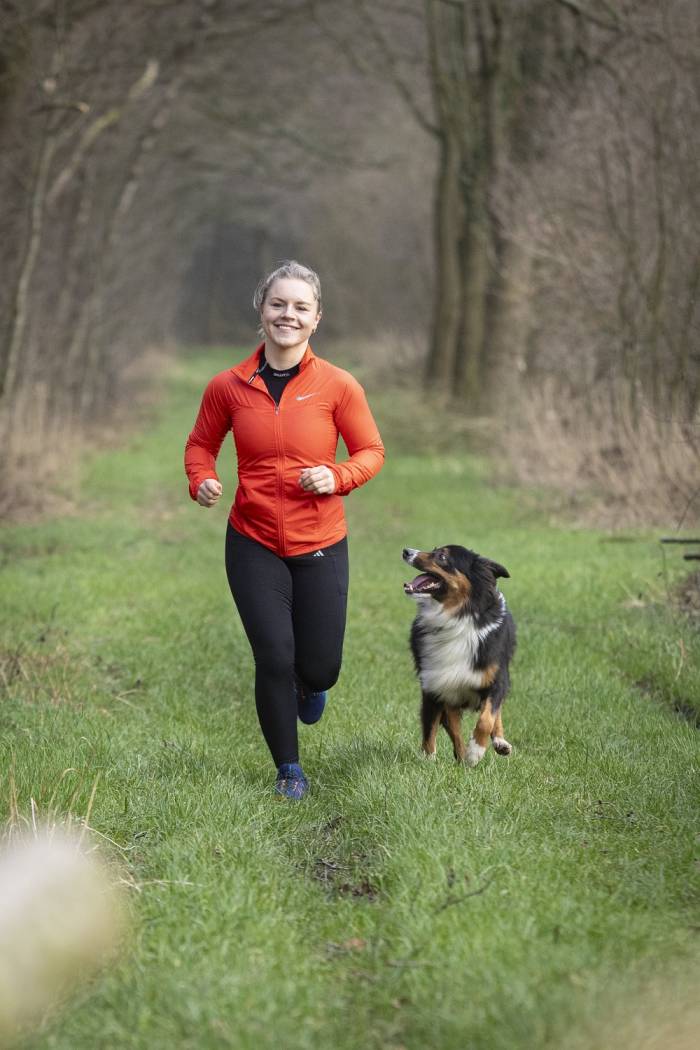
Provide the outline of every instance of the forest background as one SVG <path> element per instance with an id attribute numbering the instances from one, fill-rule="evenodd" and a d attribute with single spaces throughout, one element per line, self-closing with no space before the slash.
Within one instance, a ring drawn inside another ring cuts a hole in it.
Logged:
<path id="1" fill-rule="evenodd" d="M 531 483 L 557 485 L 580 510 L 597 491 L 611 524 L 637 520 L 687 524 L 700 514 L 698 487 L 700 364 L 698 289 L 700 282 L 700 10 L 694 0 L 342 0 L 284 0 L 0 0 L 0 431 L 4 455 L 0 507 L 11 515 L 42 507 L 51 477 L 62 476 L 81 448 L 125 420 L 137 394 L 158 388 L 167 354 L 179 343 L 252 345 L 255 323 L 249 296 L 258 275 L 282 257 L 298 256 L 323 275 L 326 309 L 318 349 L 363 362 L 364 373 L 414 390 L 417 406 L 463 424 L 457 431 L 473 442 L 486 440 L 512 472 Z"/>

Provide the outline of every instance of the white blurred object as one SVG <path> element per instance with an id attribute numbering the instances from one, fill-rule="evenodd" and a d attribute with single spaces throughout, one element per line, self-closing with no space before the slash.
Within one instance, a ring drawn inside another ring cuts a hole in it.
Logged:
<path id="1" fill-rule="evenodd" d="M 36 1019 L 61 996 L 69 992 L 80 979 L 96 969 L 117 944 L 122 926 L 122 913 L 112 881 L 103 865 L 82 850 L 80 842 L 56 833 L 34 836 L 14 843 L 0 854 L 0 1045 L 20 1027 Z"/>

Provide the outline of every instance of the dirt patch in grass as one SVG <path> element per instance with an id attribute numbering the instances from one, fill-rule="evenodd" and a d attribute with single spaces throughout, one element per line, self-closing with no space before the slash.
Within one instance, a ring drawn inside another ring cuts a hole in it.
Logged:
<path id="1" fill-rule="evenodd" d="M 28 704 L 46 703 L 52 705 L 76 702 L 75 689 L 75 659 L 62 644 L 51 650 L 30 650 L 20 644 L 14 647 L 0 649 L 0 690 L 7 695 L 19 697 Z"/>
<path id="2" fill-rule="evenodd" d="M 669 691 L 661 684 L 656 683 L 651 677 L 646 677 L 634 682 L 637 689 L 643 694 L 650 699 L 672 709 L 677 715 L 700 729 L 700 712 L 690 703 L 669 695 Z"/>
<path id="3" fill-rule="evenodd" d="M 315 862 L 313 872 L 314 877 L 328 888 L 334 890 L 339 896 L 348 898 L 361 899 L 372 902 L 376 901 L 379 895 L 379 891 L 366 876 L 360 876 L 353 881 L 344 876 L 348 866 L 330 859 L 318 857 Z"/>
<path id="4" fill-rule="evenodd" d="M 38 645 L 30 646 L 23 643 L 8 646 L 0 643 L 0 703 L 4 699 L 13 699 L 29 706 L 69 707 L 81 710 L 88 704 L 106 715 L 114 702 L 135 706 L 129 697 L 140 690 L 143 684 L 140 678 L 134 679 L 124 670 L 112 664 L 105 665 L 99 657 L 93 663 L 62 640 L 53 639 L 47 645 L 47 635 L 43 633 L 37 639 Z"/>
<path id="5" fill-rule="evenodd" d="M 700 629 L 700 569 L 693 572 L 677 584 L 672 593 L 672 604 L 683 614 L 694 619 Z"/>

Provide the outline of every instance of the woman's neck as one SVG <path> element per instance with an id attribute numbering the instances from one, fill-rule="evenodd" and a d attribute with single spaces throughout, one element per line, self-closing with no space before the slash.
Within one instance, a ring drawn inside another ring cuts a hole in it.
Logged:
<path id="1" fill-rule="evenodd" d="M 265 359 L 272 368 L 278 371 L 282 371 L 295 366 L 300 363 L 305 353 L 308 346 L 308 341 L 302 345 L 299 345 L 288 348 L 281 348 L 266 341 L 264 348 Z"/>

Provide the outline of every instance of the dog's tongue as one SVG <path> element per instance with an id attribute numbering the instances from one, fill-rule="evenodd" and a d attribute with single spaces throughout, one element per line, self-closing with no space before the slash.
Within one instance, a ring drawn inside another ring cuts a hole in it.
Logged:
<path id="1" fill-rule="evenodd" d="M 434 586 L 436 582 L 434 578 L 427 574 L 421 574 L 412 581 L 404 584 L 404 590 L 408 593 L 430 589 Z"/>

